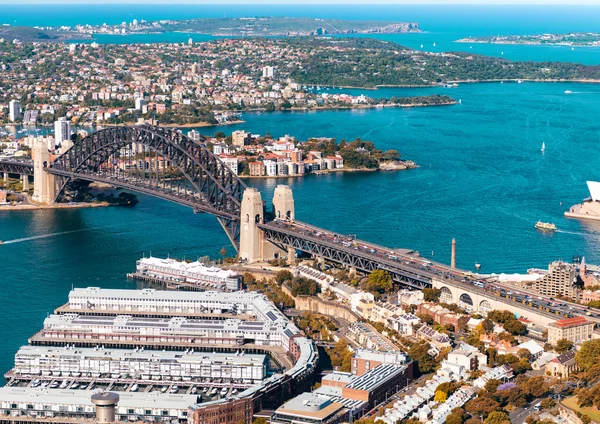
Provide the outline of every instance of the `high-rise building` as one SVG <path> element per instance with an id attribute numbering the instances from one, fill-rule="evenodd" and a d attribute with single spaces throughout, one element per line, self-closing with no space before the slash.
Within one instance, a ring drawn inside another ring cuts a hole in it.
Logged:
<path id="1" fill-rule="evenodd" d="M 21 117 L 21 113 L 20 102 L 16 100 L 11 100 L 9 103 L 9 118 L 11 122 L 15 122 L 17 120 Z"/>
<path id="2" fill-rule="evenodd" d="M 135 109 L 138 110 L 142 110 L 143 108 L 147 103 L 145 99 L 141 98 L 136 98 L 135 103 Z"/>
<path id="3" fill-rule="evenodd" d="M 263 70 L 263 78 L 272 78 L 274 75 L 274 67 L 270 66 L 264 66 L 262 72 Z"/>
<path id="4" fill-rule="evenodd" d="M 64 117 L 60 117 L 55 123 L 55 144 L 60 147 L 64 141 L 70 140 L 71 134 L 70 122 Z"/>
<path id="5" fill-rule="evenodd" d="M 572 299 L 577 299 L 578 293 L 578 278 L 576 267 L 573 265 L 565 262 L 555 261 L 549 265 L 548 273 L 534 283 L 533 288 L 538 292 L 547 296 L 561 296 Z"/>
<path id="6" fill-rule="evenodd" d="M 251 144 L 252 140 L 251 134 L 242 130 L 237 130 L 232 133 L 232 144 L 235 146 L 243 147 L 243 146 Z"/>

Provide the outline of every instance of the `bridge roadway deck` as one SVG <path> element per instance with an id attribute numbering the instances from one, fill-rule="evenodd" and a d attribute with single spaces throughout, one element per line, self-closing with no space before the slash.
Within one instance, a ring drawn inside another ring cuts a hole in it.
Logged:
<path id="1" fill-rule="evenodd" d="M 433 281 L 450 285 L 469 293 L 481 296 L 507 305 L 508 310 L 517 306 L 549 319 L 559 320 L 565 316 L 586 315 L 587 310 L 585 306 L 563 301 L 568 306 L 551 305 L 551 298 L 544 298 L 542 307 L 530 305 L 527 301 L 496 294 L 503 285 L 494 283 L 487 283 L 481 288 L 474 285 L 479 278 L 468 271 L 457 269 L 420 257 L 418 253 L 407 249 L 391 249 L 356 239 L 352 236 L 336 233 L 298 221 L 288 221 L 277 219 L 258 226 L 265 231 L 265 238 L 278 244 L 293 247 L 301 251 L 368 272 L 378 269 L 384 269 L 391 273 L 395 281 L 413 288 L 420 289 L 432 286 Z M 586 317 L 593 321 L 600 322 L 600 314 L 595 314 Z M 522 290 L 514 287 L 510 290 L 517 291 Z M 535 302 L 540 295 L 531 293 L 536 298 Z"/>
<path id="2" fill-rule="evenodd" d="M 264 231 L 265 239 L 281 245 L 290 246 L 302 251 L 367 272 L 379 269 L 384 269 L 391 273 L 395 281 L 417 289 L 430 287 L 432 279 L 450 279 L 458 281 L 464 279 L 465 272 L 432 262 L 419 256 L 417 252 L 405 249 L 391 249 L 360 240 L 350 236 L 335 233 L 297 221 L 288 221 L 278 219 L 258 225 Z"/>
<path id="3" fill-rule="evenodd" d="M 27 175 L 32 176 L 34 172 L 33 171 L 33 161 L 29 160 L 0 160 L 0 172 L 5 173 L 14 174 Z"/>
<path id="4" fill-rule="evenodd" d="M 149 179 L 125 178 L 110 178 L 109 175 L 97 173 L 88 173 L 80 174 L 61 170 L 54 168 L 48 168 L 47 172 L 59 176 L 70 178 L 77 178 L 88 181 L 100 182 L 121 187 L 167 200 L 186 206 L 193 208 L 195 212 L 204 212 L 212 214 L 218 217 L 234 221 L 239 221 L 240 217 L 225 211 L 219 210 L 210 206 L 207 206 L 208 202 L 195 196 L 166 189 L 156 185 L 148 186 Z"/>
<path id="5" fill-rule="evenodd" d="M 378 269 L 389 271 L 395 281 L 416 289 L 422 289 L 431 286 L 431 279 L 441 277 L 443 272 L 423 267 L 419 268 L 417 261 L 423 264 L 422 259 L 417 256 L 407 256 L 408 251 L 403 249 L 402 254 L 395 251 L 358 240 L 348 241 L 348 236 L 334 233 L 296 221 L 291 222 L 278 219 L 258 226 L 263 230 L 265 239 L 283 246 L 289 246 L 307 253 L 349 266 L 365 272 L 371 272 Z M 400 256 L 407 259 L 403 261 Z"/>

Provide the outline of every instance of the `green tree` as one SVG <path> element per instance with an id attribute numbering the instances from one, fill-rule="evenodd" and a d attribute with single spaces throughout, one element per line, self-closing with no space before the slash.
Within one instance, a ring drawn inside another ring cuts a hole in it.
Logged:
<path id="1" fill-rule="evenodd" d="M 561 339 L 556 342 L 555 351 L 560 354 L 563 354 L 567 352 L 572 348 L 573 344 L 574 343 L 567 339 Z"/>
<path id="2" fill-rule="evenodd" d="M 551 398 L 546 398 L 542 400 L 540 404 L 541 408 L 546 409 L 550 409 L 556 406 L 556 402 Z"/>
<path id="3" fill-rule="evenodd" d="M 475 416 L 481 416 L 485 417 L 492 412 L 500 409 L 500 404 L 496 401 L 486 396 L 480 396 L 473 399 L 466 403 L 465 407 L 466 411 Z"/>
<path id="4" fill-rule="evenodd" d="M 424 300 L 428 302 L 439 302 L 440 297 L 441 295 L 441 291 L 440 289 L 430 288 L 426 288 L 422 290 L 424 296 Z"/>
<path id="5" fill-rule="evenodd" d="M 504 412 L 500 411 L 492 411 L 484 421 L 484 424 L 510 424 L 510 420 L 508 415 Z"/>
<path id="6" fill-rule="evenodd" d="M 367 291 L 377 296 L 390 291 L 393 286 L 393 281 L 390 274 L 386 271 L 382 270 L 374 270 L 369 276 L 366 283 L 365 288 Z"/>
<path id="7" fill-rule="evenodd" d="M 424 374 L 430 372 L 434 369 L 436 365 L 435 358 L 429 355 L 430 345 L 424 341 L 420 341 L 420 342 L 413 344 L 410 348 L 408 352 L 409 355 L 416 364 L 417 365 L 417 369 L 420 374 Z"/>
<path id="8" fill-rule="evenodd" d="M 481 322 L 481 326 L 483 330 L 486 334 L 490 334 L 493 331 L 494 325 L 493 323 L 488 317 Z"/>
<path id="9" fill-rule="evenodd" d="M 285 270 L 281 270 L 280 272 L 279 270 L 275 276 L 275 281 L 281 285 L 285 282 L 288 282 L 293 280 L 293 274 L 289 271 Z"/>
<path id="10" fill-rule="evenodd" d="M 546 395 L 550 388 L 545 382 L 545 378 L 542 376 L 535 376 L 537 377 L 532 377 L 526 380 L 519 385 L 524 392 L 529 395 L 535 398 L 540 398 Z"/>
<path id="11" fill-rule="evenodd" d="M 387 161 L 396 161 L 400 160 L 401 155 L 400 154 L 397 150 L 387 150 L 387 151 L 383 153 L 383 157 L 382 158 Z"/>
<path id="12" fill-rule="evenodd" d="M 255 284 L 256 283 L 256 279 L 253 274 L 247 272 L 243 274 L 243 278 L 244 282 L 247 287 Z"/>
<path id="13" fill-rule="evenodd" d="M 451 413 L 446 418 L 445 424 L 463 424 L 463 419 L 459 414 Z"/>
<path id="14" fill-rule="evenodd" d="M 502 384 L 502 381 L 495 379 L 491 379 L 487 381 L 484 387 L 487 392 L 492 393 L 496 392 L 497 388 Z"/>
<path id="15" fill-rule="evenodd" d="M 580 370 L 585 371 L 591 367 L 597 362 L 600 357 L 600 339 L 585 341 L 581 346 L 581 347 L 576 354 L 575 358 Z"/>

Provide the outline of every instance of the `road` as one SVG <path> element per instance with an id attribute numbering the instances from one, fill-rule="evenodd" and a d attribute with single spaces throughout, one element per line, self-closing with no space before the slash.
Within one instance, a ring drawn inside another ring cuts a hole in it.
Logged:
<path id="1" fill-rule="evenodd" d="M 470 286 L 471 290 L 481 290 L 491 295 L 504 298 L 510 301 L 520 303 L 528 307 L 556 315 L 558 319 L 580 315 L 585 316 L 594 321 L 600 322 L 600 310 L 564 300 L 557 300 L 551 297 L 542 296 L 537 293 L 512 286 L 504 283 L 500 283 L 495 279 L 489 278 L 485 279 L 468 271 L 457 269 L 420 257 L 416 252 L 405 249 L 391 249 L 358 239 L 353 235 L 346 235 L 332 232 L 300 222 L 275 218 L 273 224 L 288 231 L 296 233 L 300 236 L 307 236 L 338 245 L 347 250 L 351 249 L 361 253 L 361 255 L 372 257 L 383 264 L 391 262 L 401 268 L 410 269 L 411 272 L 429 279 L 451 280 L 455 283 Z"/>
<path id="2" fill-rule="evenodd" d="M 535 399 L 528 405 L 522 408 L 519 408 L 509 414 L 511 424 L 523 424 L 527 417 L 531 415 L 533 412 L 537 412 L 536 407 L 541 401 L 541 399 Z"/>

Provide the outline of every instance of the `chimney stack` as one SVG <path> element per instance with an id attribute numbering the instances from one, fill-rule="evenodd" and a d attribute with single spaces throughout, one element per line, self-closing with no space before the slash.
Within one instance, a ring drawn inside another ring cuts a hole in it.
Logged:
<path id="1" fill-rule="evenodd" d="M 456 240 L 454 237 L 452 240 L 451 259 L 451 268 L 456 268 Z"/>

